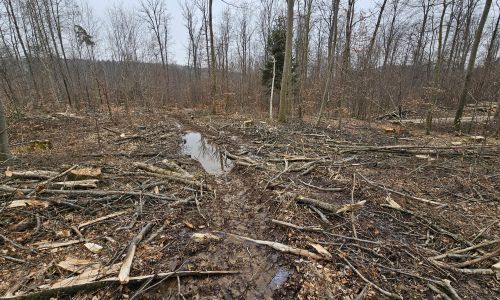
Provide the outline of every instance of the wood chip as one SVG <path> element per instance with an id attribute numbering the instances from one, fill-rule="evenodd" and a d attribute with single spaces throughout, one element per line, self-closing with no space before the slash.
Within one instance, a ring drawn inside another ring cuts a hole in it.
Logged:
<path id="1" fill-rule="evenodd" d="M 92 243 L 89 242 L 84 244 L 85 247 L 92 252 L 97 254 L 98 253 L 103 249 L 103 246 L 99 245 L 100 244 Z"/>
<path id="2" fill-rule="evenodd" d="M 8 206 L 8 208 L 29 207 L 40 207 L 47 208 L 50 204 L 50 203 L 46 201 L 42 201 L 33 199 L 26 199 L 24 200 L 15 200 L 11 202 Z"/>

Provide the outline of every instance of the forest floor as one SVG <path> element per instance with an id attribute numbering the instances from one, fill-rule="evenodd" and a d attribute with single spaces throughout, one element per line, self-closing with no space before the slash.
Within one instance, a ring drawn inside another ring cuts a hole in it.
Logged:
<path id="1" fill-rule="evenodd" d="M 3 163 L 0 188 L 0 294 L 6 299 L 29 299 L 71 296 L 77 299 L 330 299 L 500 299 L 500 143 L 498 139 L 455 135 L 439 128 L 427 137 L 419 124 L 395 125 L 386 120 L 370 123 L 348 120 L 340 132 L 333 121 L 320 127 L 294 122 L 284 125 L 250 119 L 241 115 L 213 116 L 195 111 L 179 110 L 153 115 L 144 111 L 106 121 L 66 114 L 38 115 L 17 120 L 9 127 L 13 158 Z"/>

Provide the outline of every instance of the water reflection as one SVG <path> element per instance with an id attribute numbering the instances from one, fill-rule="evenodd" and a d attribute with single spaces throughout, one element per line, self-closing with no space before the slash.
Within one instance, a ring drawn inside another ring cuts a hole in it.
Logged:
<path id="1" fill-rule="evenodd" d="M 200 162 L 200 163 L 207 173 L 214 175 L 221 175 L 230 171 L 234 166 L 233 161 L 229 159 L 215 146 L 211 144 L 198 132 L 189 132 L 183 136 L 182 153 L 188 155 L 192 158 Z"/>

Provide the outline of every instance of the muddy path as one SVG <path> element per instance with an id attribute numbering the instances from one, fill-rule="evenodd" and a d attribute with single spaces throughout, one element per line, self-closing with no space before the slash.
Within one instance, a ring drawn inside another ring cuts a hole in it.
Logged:
<path id="1" fill-rule="evenodd" d="M 52 191 L 66 176 L 40 187 L 40 179 L 3 176 L 1 184 L 0 241 L 0 294 L 20 295 L 49 290 L 64 280 L 74 282 L 98 264 L 101 275 L 86 281 L 94 282 L 118 275 L 109 268 L 122 266 L 130 241 L 150 222 L 153 228 L 138 245 L 130 271 L 130 277 L 176 271 L 237 271 L 237 274 L 187 277 L 177 275 L 125 285 L 110 283 L 96 289 L 71 289 L 70 294 L 77 298 L 174 298 L 255 299 L 337 299 L 362 295 L 363 299 L 380 299 L 388 295 L 413 299 L 432 298 L 442 293 L 452 297 L 492 299 L 500 295 L 493 265 L 498 261 L 499 218 L 498 141 L 489 139 L 480 144 L 467 138 L 445 135 L 426 137 L 416 130 L 387 134 L 384 130 L 386 124 L 347 123 L 342 133 L 327 124 L 320 129 L 301 122 L 284 126 L 239 116 L 210 116 L 194 110 L 153 115 L 139 112 L 126 118 L 94 124 L 89 118 L 57 115 L 27 118 L 12 125 L 13 158 L 1 166 L 10 171 L 48 170 L 59 174 L 75 165 L 102 170 L 96 187 L 89 189 L 109 194 L 92 194 L 79 188 L 58 187 L 59 192 Z M 68 268 L 68 257 L 85 262 L 79 270 Z M 47 249 L 39 246 L 72 241 L 72 245 Z M 140 167 L 145 165 L 168 170 L 162 175 Z M 40 147 L 33 140 L 50 140 L 51 149 Z M 79 231 L 71 229 L 100 218 L 105 218 Z M 303 252 L 284 253 L 281 244 Z M 103 247 L 98 251 L 89 251 L 88 242 Z M 263 245 L 247 239 L 258 240 L 275 244 Z M 452 252 L 472 246 L 475 250 Z M 123 212 L 120 216 L 108 217 L 117 212 Z"/>

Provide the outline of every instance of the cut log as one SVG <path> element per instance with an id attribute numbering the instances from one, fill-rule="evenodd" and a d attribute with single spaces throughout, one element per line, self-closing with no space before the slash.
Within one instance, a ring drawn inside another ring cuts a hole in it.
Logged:
<path id="1" fill-rule="evenodd" d="M 339 206 L 338 206 L 318 200 L 291 193 L 287 194 L 293 199 L 299 203 L 305 204 L 312 205 L 317 207 L 331 212 L 336 213 L 339 208 Z"/>
<path id="2" fill-rule="evenodd" d="M 47 171 L 43 170 L 27 171 L 13 171 L 9 169 L 8 168 L 5 172 L 5 176 L 7 177 L 25 179 L 48 179 L 57 175 L 58 173 L 59 172 Z"/>
<path id="3" fill-rule="evenodd" d="M 97 188 L 97 182 L 100 180 L 96 179 L 87 179 L 85 180 L 71 181 L 57 182 L 53 182 L 51 185 L 58 188 Z"/>
<path id="4" fill-rule="evenodd" d="M 68 179 L 72 181 L 91 179 L 98 179 L 101 177 L 102 173 L 101 168 L 97 167 L 98 168 L 85 167 L 82 167 L 71 170 L 68 175 Z"/>

